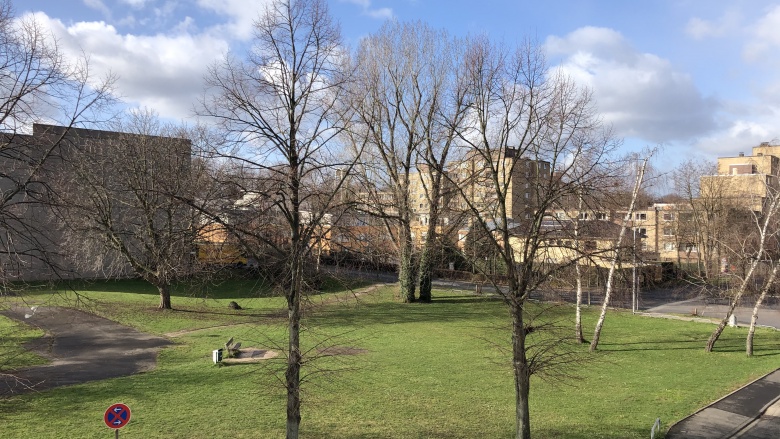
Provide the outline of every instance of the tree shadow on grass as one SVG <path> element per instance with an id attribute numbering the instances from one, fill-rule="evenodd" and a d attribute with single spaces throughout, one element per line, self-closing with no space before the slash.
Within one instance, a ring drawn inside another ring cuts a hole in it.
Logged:
<path id="1" fill-rule="evenodd" d="M 453 304 L 476 303 L 490 303 L 501 302 L 500 298 L 496 296 L 484 296 L 454 295 L 448 296 L 434 296 L 429 304 Z"/>
<path id="2" fill-rule="evenodd" d="M 174 312 L 189 313 L 205 315 L 213 315 L 235 317 L 249 317 L 273 319 L 283 318 L 287 317 L 287 313 L 286 309 L 280 308 L 279 310 L 256 313 L 248 312 L 240 312 L 217 311 L 205 309 L 193 309 L 175 308 L 172 310 L 164 310 L 164 312 Z M 246 308 L 243 310 L 250 310 Z"/>
<path id="3" fill-rule="evenodd" d="M 683 340 L 677 339 L 668 339 L 666 340 L 652 340 L 636 342 L 616 343 L 600 343 L 599 345 L 602 351 L 607 352 L 655 351 L 667 351 L 684 350 L 693 351 L 704 350 L 707 339 L 695 340 L 687 339 Z M 714 352 L 745 352 L 745 343 L 744 338 L 730 338 L 724 339 L 722 336 L 715 346 Z M 765 346 L 756 343 L 754 357 L 764 357 L 780 355 L 780 352 L 777 351 L 780 347 L 776 345 Z M 761 352 L 765 349 L 769 349 L 775 352 Z"/>

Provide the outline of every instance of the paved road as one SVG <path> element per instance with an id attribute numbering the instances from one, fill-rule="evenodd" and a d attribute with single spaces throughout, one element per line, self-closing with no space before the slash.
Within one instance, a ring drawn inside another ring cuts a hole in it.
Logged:
<path id="1" fill-rule="evenodd" d="M 646 312 L 673 314 L 693 315 L 694 311 L 699 316 L 720 319 L 725 315 L 729 305 L 712 303 L 710 301 L 699 298 L 695 298 L 687 300 L 665 304 L 648 309 Z M 760 309 L 758 316 L 757 325 L 780 328 L 780 310 L 776 305 L 769 307 L 765 306 Z M 734 313 L 738 325 L 749 325 L 752 314 L 752 307 L 745 306 L 736 308 Z"/>
<path id="2" fill-rule="evenodd" d="M 46 336 L 36 340 L 27 347 L 52 361 L 48 364 L 21 370 L 15 373 L 20 380 L 0 376 L 0 397 L 13 394 L 129 375 L 155 368 L 158 349 L 173 344 L 167 339 L 144 333 L 118 323 L 77 310 L 55 307 L 39 307 L 31 318 L 25 319 L 23 314 L 30 313 L 30 308 L 19 307 L 2 311 L 3 315 L 38 327 L 46 331 Z"/>

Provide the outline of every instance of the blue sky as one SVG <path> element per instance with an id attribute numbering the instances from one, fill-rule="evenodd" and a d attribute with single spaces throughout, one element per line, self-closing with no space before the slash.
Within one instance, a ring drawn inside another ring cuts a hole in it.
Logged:
<path id="1" fill-rule="evenodd" d="M 733 156 L 763 141 L 780 138 L 780 26 L 780 2 L 756 0 L 656 0 L 652 1 L 562 0 L 533 1 L 487 0 L 480 1 L 384 0 L 329 0 L 331 14 L 341 25 L 345 43 L 353 48 L 362 37 L 378 29 L 385 19 L 420 20 L 456 35 L 486 34 L 509 43 L 531 36 L 545 46 L 551 68 L 560 68 L 592 90 L 598 108 L 629 148 L 663 145 L 660 166 L 689 157 Z M 52 31 L 69 57 L 87 52 L 96 73 L 112 71 L 120 76 L 118 91 L 129 104 L 153 108 L 163 116 L 176 119 L 191 118 L 194 99 L 202 89 L 204 69 L 230 49 L 242 53 L 250 37 L 252 22 L 267 0 L 16 0 L 16 15 L 32 14 Z"/>

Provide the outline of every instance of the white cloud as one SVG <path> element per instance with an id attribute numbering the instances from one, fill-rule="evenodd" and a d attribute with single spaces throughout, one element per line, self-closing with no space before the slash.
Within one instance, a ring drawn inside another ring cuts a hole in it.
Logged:
<path id="1" fill-rule="evenodd" d="M 731 122 L 729 126 L 725 129 L 711 134 L 698 140 L 695 145 L 696 149 L 715 156 L 735 156 L 740 152 L 750 153 L 751 148 L 758 145 L 762 142 L 771 140 L 777 136 L 777 130 L 771 129 L 771 125 L 777 126 L 777 121 L 772 122 L 770 119 L 756 120 L 737 119 Z"/>
<path id="2" fill-rule="evenodd" d="M 728 36 L 739 32 L 742 19 L 741 14 L 736 9 L 729 9 L 716 21 L 707 20 L 697 17 L 691 18 L 686 26 L 685 31 L 688 35 L 697 40 L 702 40 L 710 38 L 718 38 Z"/>
<path id="3" fill-rule="evenodd" d="M 577 30 L 564 37 L 549 37 L 546 42 L 548 54 L 563 58 L 559 68 L 583 85 L 590 87 L 593 91 L 595 101 L 606 122 L 611 123 L 618 135 L 638 138 L 651 142 L 666 142 L 687 141 L 707 133 L 715 127 L 715 113 L 717 106 L 715 102 L 702 96 L 689 75 L 674 69 L 669 61 L 652 54 L 637 52 L 620 33 L 611 29 L 586 27 Z"/>
<path id="4" fill-rule="evenodd" d="M 378 9 L 369 9 L 364 11 L 364 15 L 365 14 L 373 18 L 378 19 L 385 20 L 393 18 L 393 10 L 390 8 L 380 8 Z"/>
<path id="5" fill-rule="evenodd" d="M 104 4 L 102 0 L 83 0 L 83 3 L 88 7 L 96 10 L 102 13 L 103 17 L 110 18 L 111 16 L 111 12 L 109 8 Z"/>
<path id="6" fill-rule="evenodd" d="M 121 2 L 126 4 L 134 8 L 139 9 L 141 9 L 149 2 L 154 0 L 121 0 Z"/>
<path id="7" fill-rule="evenodd" d="M 722 84 L 734 98 L 720 101 L 718 128 L 706 135 L 698 138 L 692 145 L 697 149 L 710 154 L 732 156 L 741 151 L 749 152 L 751 147 L 780 136 L 780 83 L 774 73 L 780 65 L 777 60 L 780 53 L 780 35 L 777 31 L 780 26 L 780 6 L 772 5 L 764 9 L 756 5 L 739 13 L 737 3 L 716 20 L 710 21 L 699 18 L 690 19 L 686 28 L 687 34 L 697 40 L 721 38 L 716 44 L 733 44 L 741 47 L 743 60 L 754 65 L 742 64 L 730 52 L 724 52 L 729 59 L 723 64 L 731 68 L 727 83 Z M 711 49 L 703 45 L 705 50 Z"/>
<path id="8" fill-rule="evenodd" d="M 270 2 L 270 0 L 263 0 L 248 2 L 245 0 L 197 0 L 198 6 L 213 11 L 218 14 L 229 17 L 230 22 L 225 24 L 216 26 L 211 31 L 216 34 L 226 34 L 231 37 L 244 41 L 251 38 L 253 29 L 253 24 L 263 10 Z"/>
<path id="9" fill-rule="evenodd" d="M 745 45 L 743 54 L 748 61 L 756 61 L 764 58 L 768 56 L 776 57 L 776 52 L 780 47 L 780 32 L 777 31 L 780 26 L 780 6 L 776 6 L 770 10 L 754 24 L 748 27 L 749 39 Z M 773 51 L 774 49 L 775 53 L 767 53 Z"/>
<path id="10" fill-rule="evenodd" d="M 340 0 L 340 1 L 353 4 L 359 6 L 362 10 L 362 14 L 376 19 L 384 20 L 393 18 L 394 14 L 392 9 L 387 7 L 379 8 L 372 8 L 372 0 Z"/>
<path id="11" fill-rule="evenodd" d="M 66 55 L 75 58 L 84 53 L 89 54 L 92 71 L 101 76 L 111 72 L 119 76 L 117 88 L 121 95 L 129 104 L 149 107 L 159 112 L 162 116 L 177 119 L 189 117 L 196 99 L 203 89 L 203 79 L 207 67 L 229 50 L 227 41 L 204 34 L 191 35 L 184 33 L 173 35 L 160 34 L 147 36 L 120 34 L 115 27 L 103 22 L 81 22 L 68 26 L 39 12 L 34 15 L 39 22 L 46 25 L 58 39 Z M 179 27 L 187 28 L 189 24 L 186 19 Z"/>

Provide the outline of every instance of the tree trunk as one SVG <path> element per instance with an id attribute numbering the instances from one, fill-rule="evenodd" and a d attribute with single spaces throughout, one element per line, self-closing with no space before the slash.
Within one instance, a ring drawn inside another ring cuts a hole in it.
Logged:
<path id="1" fill-rule="evenodd" d="M 419 302 L 431 303 L 432 297 L 433 247 L 432 249 L 433 243 L 426 242 L 425 246 L 423 248 L 420 257 L 418 281 L 419 279 Z"/>
<path id="2" fill-rule="evenodd" d="M 157 286 L 159 293 L 160 300 L 159 304 L 158 309 L 172 309 L 170 289 L 170 285 L 162 284 Z"/>
<path id="3" fill-rule="evenodd" d="M 515 382 L 516 398 L 516 439 L 530 439 L 530 416 L 529 405 L 530 383 L 530 370 L 526 355 L 525 341 L 526 335 L 524 325 L 523 306 L 520 304 L 513 303 L 511 307 L 512 317 L 512 335 L 513 369 Z"/>
<path id="4" fill-rule="evenodd" d="M 590 345 L 590 352 L 596 351 L 599 341 L 600 335 L 605 319 L 610 299 L 612 289 L 614 273 L 617 264 L 619 253 L 624 237 L 626 228 L 625 227 L 626 218 L 624 218 L 618 237 L 607 278 L 604 301 L 603 301 L 601 313 L 596 325 L 593 338 Z M 632 197 L 627 214 L 629 218 L 633 214 L 636 202 L 642 183 L 647 164 L 649 158 L 645 158 L 641 166 L 638 171 L 634 187 L 632 193 Z"/>
<path id="5" fill-rule="evenodd" d="M 705 350 L 707 352 L 711 352 L 716 342 L 722 333 L 739 300 L 740 300 L 753 276 L 754 272 L 765 252 L 766 241 L 770 224 L 774 220 L 774 216 L 780 207 L 780 197 L 776 193 L 769 206 L 764 214 L 764 218 L 763 223 L 759 231 L 760 235 L 758 248 L 755 257 L 749 266 L 745 274 L 739 289 L 733 299 L 728 311 L 708 340 Z M 757 313 L 756 309 L 753 313 Z"/>
<path id="6" fill-rule="evenodd" d="M 576 297 L 575 320 L 575 338 L 578 343 L 584 343 L 585 341 L 583 336 L 581 315 L 582 297 L 582 274 L 579 260 L 575 261 L 576 283 Z M 580 248 L 579 232 L 580 219 L 580 213 L 583 207 L 583 198 L 580 194 L 578 198 L 578 210 L 574 225 L 574 245 L 578 252 Z"/>
<path id="7" fill-rule="evenodd" d="M 407 229 L 401 238 L 399 269 L 399 276 L 400 292 L 403 302 L 407 303 L 411 303 L 415 301 L 415 289 L 416 279 L 413 261 L 413 245 L 409 231 Z"/>
<path id="8" fill-rule="evenodd" d="M 759 296 L 754 306 L 751 318 L 750 326 L 746 340 L 746 355 L 750 357 L 753 355 L 753 340 L 758 316 L 758 312 L 769 291 L 774 283 L 776 278 L 777 272 L 780 267 L 780 261 L 777 262 L 773 268 L 768 279 L 765 283 Z"/>
<path id="9" fill-rule="evenodd" d="M 581 315 L 582 297 L 583 293 L 582 288 L 582 280 L 581 269 L 579 263 L 575 263 L 576 277 L 576 298 L 575 321 L 575 335 L 577 343 L 584 343 L 585 341 L 583 336 Z"/>
<path id="10" fill-rule="evenodd" d="M 600 315 L 595 328 L 593 338 L 591 342 L 589 350 L 592 352 L 596 350 L 599 342 L 601 332 L 605 319 L 611 295 L 615 265 L 614 262 L 610 268 L 606 283 L 605 294 Z"/>
<path id="11" fill-rule="evenodd" d="M 438 222 L 438 210 L 433 205 L 429 212 L 429 220 L 428 227 L 426 231 L 425 243 L 420 256 L 419 267 L 419 301 L 429 303 L 432 299 L 432 282 L 434 263 L 434 256 L 436 248 L 436 225 Z M 439 192 L 437 188 L 433 188 L 433 195 L 437 201 Z M 431 200 L 431 205 L 435 202 Z"/>
<path id="12" fill-rule="evenodd" d="M 707 352 L 711 352 L 713 349 L 715 344 L 725 328 L 739 301 L 744 293 L 751 278 L 758 261 L 756 258 L 751 264 L 737 292 L 733 298 L 726 314 L 720 322 L 709 338 L 705 350 Z"/>
<path id="13" fill-rule="evenodd" d="M 287 367 L 285 375 L 285 382 L 287 393 L 287 404 L 286 439 L 297 439 L 301 418 L 300 407 L 301 403 L 300 396 L 300 374 L 302 358 L 300 348 L 300 325 L 301 275 L 298 262 L 294 259 L 291 264 L 292 274 L 292 280 L 287 298 L 288 306 L 288 346 Z"/>

